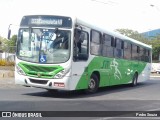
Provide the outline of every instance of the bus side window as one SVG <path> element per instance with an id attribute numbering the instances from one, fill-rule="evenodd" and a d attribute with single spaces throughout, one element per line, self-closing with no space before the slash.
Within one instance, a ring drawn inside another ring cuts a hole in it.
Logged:
<path id="1" fill-rule="evenodd" d="M 145 56 L 144 61 L 146 62 L 150 62 L 150 50 L 145 49 Z"/>
<path id="2" fill-rule="evenodd" d="M 89 36 L 87 32 L 81 30 L 75 29 L 74 44 L 73 57 L 74 61 L 85 60 L 89 59 L 88 58 L 88 50 L 89 52 L 88 48 L 89 44 L 88 45 L 89 37 Z"/>
<path id="3" fill-rule="evenodd" d="M 145 49 L 143 47 L 139 47 L 139 60 L 141 61 L 145 61 L 145 56 L 144 58 L 145 54 Z"/>
<path id="4" fill-rule="evenodd" d="M 147 54 L 146 52 L 147 56 L 147 58 L 146 62 L 151 62 L 151 50 L 147 50 Z"/>
<path id="5" fill-rule="evenodd" d="M 104 34 L 103 36 L 102 49 L 102 55 L 108 57 L 113 57 L 113 53 L 114 47 L 113 48 L 114 37 L 110 35 Z"/>
<path id="6" fill-rule="evenodd" d="M 115 44 L 116 42 L 114 52 L 114 56 L 118 58 L 123 58 L 123 43 L 121 39 L 117 38 L 116 37 Z"/>
<path id="7" fill-rule="evenodd" d="M 139 49 L 137 45 L 132 44 L 132 60 L 138 60 L 139 59 L 138 55 L 139 51 L 138 49 Z"/>
<path id="8" fill-rule="evenodd" d="M 130 60 L 131 58 L 131 43 L 129 43 L 125 41 L 124 42 L 124 59 L 126 59 Z"/>
<path id="9" fill-rule="evenodd" d="M 101 33 L 100 32 L 95 30 L 91 30 L 91 44 L 90 48 L 91 50 L 91 54 L 96 55 L 101 55 L 102 48 L 101 45 Z"/>

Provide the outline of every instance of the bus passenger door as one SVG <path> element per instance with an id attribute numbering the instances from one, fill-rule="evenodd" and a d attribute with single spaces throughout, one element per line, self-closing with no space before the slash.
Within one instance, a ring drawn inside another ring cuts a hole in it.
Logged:
<path id="1" fill-rule="evenodd" d="M 88 73 L 87 66 L 88 66 L 89 50 L 89 32 L 87 32 L 87 28 L 84 29 L 86 30 L 79 29 L 75 29 L 74 33 L 73 54 L 72 71 L 72 79 L 73 80 L 69 81 L 73 83 L 70 83 L 70 87 L 73 89 L 84 89 L 88 87 L 88 79 L 87 81 Z"/>

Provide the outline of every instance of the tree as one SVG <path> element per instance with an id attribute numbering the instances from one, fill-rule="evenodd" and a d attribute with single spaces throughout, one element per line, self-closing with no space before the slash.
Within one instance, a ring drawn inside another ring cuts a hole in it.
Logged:
<path id="1" fill-rule="evenodd" d="M 139 31 L 136 31 L 128 29 L 116 29 L 117 33 L 118 31 L 119 33 L 134 39 L 140 41 L 144 43 L 149 44 L 149 41 L 141 34 L 137 32 Z"/>
<path id="2" fill-rule="evenodd" d="M 159 60 L 160 54 L 160 35 L 158 35 L 156 36 L 150 40 L 150 44 L 152 45 L 152 56 L 153 60 L 157 60 L 155 61 Z"/>
<path id="3" fill-rule="evenodd" d="M 6 41 L 8 40 L 0 36 L 0 44 L 1 42 L 0 46 L 0 50 L 1 52 L 5 51 L 6 47 Z"/>
<path id="4" fill-rule="evenodd" d="M 17 35 L 13 35 L 11 39 L 12 40 L 7 41 L 8 51 L 12 53 L 15 52 L 15 48 L 17 39 Z"/>
<path id="5" fill-rule="evenodd" d="M 0 50 L 8 52 L 13 52 L 11 53 L 15 52 L 15 47 L 17 39 L 17 35 L 13 35 L 11 39 L 9 40 L 5 39 L 7 38 L 0 37 L 0 43 L 1 41 Z"/>
<path id="6" fill-rule="evenodd" d="M 17 36 L 18 35 L 13 35 L 11 39 L 11 40 L 8 41 L 8 46 L 16 46 Z"/>
<path id="7" fill-rule="evenodd" d="M 2 37 L 0 37 L 0 53 L 2 53 L 3 52 L 2 47 Z"/>

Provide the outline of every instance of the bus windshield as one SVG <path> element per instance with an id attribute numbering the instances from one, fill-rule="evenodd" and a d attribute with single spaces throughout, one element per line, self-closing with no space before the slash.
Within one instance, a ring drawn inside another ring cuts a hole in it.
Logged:
<path id="1" fill-rule="evenodd" d="M 70 47 L 71 31 L 67 30 L 63 30 L 56 28 L 57 29 L 31 28 L 20 28 L 18 37 L 17 46 L 17 57 L 22 60 L 30 62 L 47 64 L 50 63 L 54 64 L 55 63 L 61 63 L 65 62 L 69 59 L 70 55 Z"/>

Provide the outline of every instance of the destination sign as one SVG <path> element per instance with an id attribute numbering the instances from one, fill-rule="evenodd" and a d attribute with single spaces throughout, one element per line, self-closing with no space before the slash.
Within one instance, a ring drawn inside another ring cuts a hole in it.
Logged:
<path id="1" fill-rule="evenodd" d="M 72 26 L 72 19 L 70 17 L 60 16 L 44 15 L 32 15 L 30 16 L 25 16 L 22 18 L 20 26 L 24 26 L 27 27 L 25 26 L 36 27 L 58 27 L 71 28 Z"/>
<path id="2" fill-rule="evenodd" d="M 39 19 L 34 18 L 36 19 L 31 19 L 31 22 L 29 23 L 33 24 L 46 25 L 62 25 L 63 21 L 62 19 L 45 19 L 37 18 Z"/>

